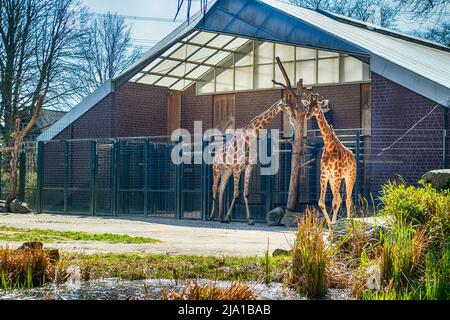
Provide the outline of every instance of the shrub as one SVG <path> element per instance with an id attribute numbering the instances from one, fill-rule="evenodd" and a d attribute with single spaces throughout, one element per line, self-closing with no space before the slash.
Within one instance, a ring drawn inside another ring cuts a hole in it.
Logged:
<path id="1" fill-rule="evenodd" d="M 0 288 L 6 289 L 13 288 L 29 288 L 39 286 L 51 281 L 57 281 L 65 275 L 52 264 L 49 256 L 44 250 L 14 250 L 7 248 L 0 248 Z"/>
<path id="2" fill-rule="evenodd" d="M 168 293 L 164 287 L 162 291 L 162 300 L 255 300 L 256 298 L 251 288 L 247 285 L 243 283 L 235 283 L 225 287 L 219 287 L 215 284 L 205 285 L 200 285 L 196 280 L 192 280 L 187 284 L 186 288 L 184 288 L 178 293 L 172 290 Z"/>
<path id="3" fill-rule="evenodd" d="M 414 229 L 409 225 L 398 222 L 395 227 L 386 233 L 383 245 L 381 249 L 381 274 L 384 284 L 387 285 L 392 281 L 394 286 L 400 289 L 405 289 L 411 285 L 411 280 L 420 278 L 424 272 L 423 268 L 425 256 L 425 252 L 428 242 L 425 236 L 423 229 Z"/>
<path id="4" fill-rule="evenodd" d="M 393 216 L 396 221 L 400 221 L 406 224 L 410 224 L 414 227 L 419 226 L 424 227 L 428 237 L 434 242 L 437 242 L 442 245 L 448 242 L 450 229 L 450 190 L 439 191 L 426 184 L 422 183 L 422 187 L 408 186 L 394 182 L 390 182 L 383 187 L 381 198 L 383 206 L 379 214 Z"/>
<path id="5" fill-rule="evenodd" d="M 292 264 L 289 279 L 290 285 L 312 297 L 321 297 L 325 295 L 328 288 L 327 269 L 330 259 L 330 253 L 327 247 L 322 233 L 324 223 L 323 219 L 319 219 L 318 212 L 307 208 L 306 213 L 298 219 L 298 228 L 295 241 L 292 250 Z"/>

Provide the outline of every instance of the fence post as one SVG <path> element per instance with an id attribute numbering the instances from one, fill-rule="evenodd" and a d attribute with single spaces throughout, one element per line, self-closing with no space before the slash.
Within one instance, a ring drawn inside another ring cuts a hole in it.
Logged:
<path id="1" fill-rule="evenodd" d="M 273 189 L 273 181 L 274 176 L 272 175 L 266 175 L 266 184 L 265 197 L 265 201 L 266 213 L 267 213 L 272 209 L 274 200 L 272 191 Z M 270 157 L 272 156 L 272 143 L 271 136 L 269 132 L 267 132 L 267 137 L 266 141 L 267 145 L 267 156 Z"/>
<path id="2" fill-rule="evenodd" d="M 90 199 L 91 197 L 90 206 L 90 214 L 94 216 L 96 213 L 96 195 L 97 183 L 96 179 L 97 156 L 96 151 L 97 143 L 95 140 L 91 140 L 93 141 L 90 141 Z"/>
<path id="3" fill-rule="evenodd" d="M 177 220 L 182 218 L 183 208 L 183 157 L 184 150 L 183 149 L 184 146 L 182 137 L 180 137 L 179 140 L 179 144 L 181 144 L 181 152 L 180 157 L 181 155 L 182 162 L 176 166 L 176 216 Z"/>
<path id="4" fill-rule="evenodd" d="M 44 170 L 44 164 L 43 166 L 44 158 L 44 144 L 43 140 L 38 142 L 37 172 L 38 191 L 37 200 L 38 205 L 37 206 L 38 211 L 40 214 L 43 210 L 43 186 L 44 178 L 43 180 Z"/>
<path id="5" fill-rule="evenodd" d="M 202 214 L 202 220 L 207 220 L 208 210 L 208 204 L 209 179 L 209 166 L 204 160 L 204 153 L 206 148 L 208 147 L 209 143 L 206 139 L 202 138 L 202 155 L 201 176 L 201 188 L 202 210 L 201 208 Z"/>
<path id="6" fill-rule="evenodd" d="M 443 131 L 443 169 L 447 169 L 449 167 L 447 151 L 448 139 L 448 131 L 449 130 L 445 129 Z"/>
<path id="7" fill-rule="evenodd" d="M 64 143 L 64 192 L 63 190 L 64 196 L 63 194 L 64 200 L 64 213 L 68 213 L 68 195 L 69 175 L 69 141 L 65 140 Z"/>
<path id="8" fill-rule="evenodd" d="M 111 175 L 112 179 L 111 186 L 111 208 L 112 214 L 113 216 L 117 216 L 117 210 L 118 188 L 118 168 L 117 170 L 118 164 L 118 152 L 119 148 L 118 146 L 119 142 L 115 139 L 112 144 L 112 153 L 111 157 L 112 161 L 111 168 Z"/>
<path id="9" fill-rule="evenodd" d="M 360 180 L 360 164 L 359 160 L 360 156 L 360 133 L 361 135 L 360 129 L 356 129 L 356 145 L 355 149 L 356 167 L 356 175 L 354 193 L 354 205 L 356 206 L 358 199 L 359 188 Z"/>
<path id="10" fill-rule="evenodd" d="M 3 171 L 2 173 L 3 167 L 3 155 L 4 154 L 0 153 L 0 198 L 4 199 L 3 198 L 3 195 L 2 190 L 3 192 L 2 179 L 2 175 Z"/>
<path id="11" fill-rule="evenodd" d="M 19 181 L 18 200 L 24 202 L 25 200 L 25 193 L 26 173 L 26 155 L 24 151 L 22 150 L 19 155 Z"/>
<path id="12" fill-rule="evenodd" d="M 148 217 L 148 176 L 149 160 L 150 140 L 147 138 L 144 143 L 144 198 L 144 215 Z"/>

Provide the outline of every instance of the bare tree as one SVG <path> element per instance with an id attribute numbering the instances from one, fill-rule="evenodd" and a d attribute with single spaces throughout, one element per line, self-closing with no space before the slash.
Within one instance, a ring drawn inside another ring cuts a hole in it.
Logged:
<path id="1" fill-rule="evenodd" d="M 291 171 L 288 195 L 287 210 L 294 211 L 297 203 L 297 199 L 300 171 L 302 166 L 301 159 L 303 153 L 304 141 L 304 126 L 306 114 L 306 110 L 301 101 L 302 99 L 306 99 L 307 91 L 303 86 L 303 80 L 300 80 L 297 84 L 295 91 L 292 87 L 291 82 L 279 57 L 276 57 L 276 61 L 285 81 L 285 84 L 272 80 L 275 84 L 283 87 L 285 91 L 284 94 L 284 99 L 291 108 L 292 111 L 290 116 L 294 129 L 294 138 L 292 144 Z"/>
<path id="2" fill-rule="evenodd" d="M 133 43 L 131 37 L 131 27 L 126 24 L 124 18 L 112 13 L 96 16 L 86 13 L 91 19 L 83 22 L 83 35 L 80 39 L 76 53 L 76 62 L 71 73 L 72 79 L 69 80 L 78 99 L 82 99 L 92 92 L 106 81 L 118 75 L 139 58 L 142 54 L 142 50 L 133 47 Z"/>
<path id="3" fill-rule="evenodd" d="M 450 48 L 450 22 L 445 22 L 432 28 L 425 32 L 417 32 L 416 35 L 423 38 L 430 40 L 443 45 Z"/>
<path id="4" fill-rule="evenodd" d="M 39 111 L 47 96 L 56 96 L 57 92 L 59 71 L 72 51 L 74 42 L 78 35 L 71 25 L 74 12 L 73 7 L 77 4 L 76 0 L 0 0 L 0 128 L 3 147 L 1 151 L 10 153 L 11 157 L 10 194 L 7 199 L 7 209 L 10 202 L 15 199 L 15 188 L 17 184 L 17 169 L 18 153 L 14 151 L 23 138 L 32 126 L 39 115 Z M 25 127 L 26 131 L 20 131 L 20 123 L 22 118 L 32 119 Z"/>
<path id="5" fill-rule="evenodd" d="M 325 10 L 370 23 L 380 25 L 384 27 L 391 27 L 395 25 L 395 21 L 400 9 L 398 6 L 393 5 L 390 1 L 384 0 L 333 0 L 329 1 L 321 0 L 288 0 L 293 4 L 311 9 L 320 9 Z"/>
<path id="6" fill-rule="evenodd" d="M 419 17 L 427 18 L 432 14 L 436 14 L 439 16 L 445 15 L 450 12 L 450 0 L 394 0 L 394 3 L 401 7 L 403 12 L 409 10 L 414 16 Z"/>

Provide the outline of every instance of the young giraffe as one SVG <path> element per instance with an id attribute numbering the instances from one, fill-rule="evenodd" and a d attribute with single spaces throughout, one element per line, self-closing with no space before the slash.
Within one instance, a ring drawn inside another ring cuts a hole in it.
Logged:
<path id="1" fill-rule="evenodd" d="M 239 182 L 241 173 L 245 171 L 244 184 L 244 200 L 249 226 L 254 224 L 248 205 L 249 185 L 254 163 L 256 163 L 257 156 L 256 152 L 250 152 L 251 144 L 256 143 L 260 130 L 264 129 L 280 112 L 286 112 L 292 116 L 292 108 L 285 103 L 284 100 L 280 100 L 267 110 L 250 121 L 248 125 L 235 131 L 234 137 L 225 144 L 222 149 L 214 156 L 213 165 L 212 208 L 210 218 L 214 220 L 216 193 L 219 192 L 219 204 L 218 213 L 220 222 L 229 223 L 234 204 L 239 194 Z M 224 222 L 222 219 L 223 194 L 229 178 L 233 174 L 234 182 L 234 189 L 233 198 Z"/>
<path id="2" fill-rule="evenodd" d="M 318 203 L 324 214 L 331 231 L 331 224 L 337 220 L 337 216 L 342 200 L 340 193 L 341 180 L 345 179 L 346 187 L 346 201 L 347 217 L 350 218 L 352 207 L 352 194 L 356 176 L 356 160 L 354 154 L 346 147 L 342 143 L 337 136 L 333 128 L 327 122 L 324 115 L 324 109 L 328 104 L 328 100 L 318 101 L 317 95 L 312 95 L 310 100 L 302 102 L 310 107 L 306 117 L 308 120 L 315 115 L 322 136 L 324 141 L 324 146 L 321 158 L 321 173 L 320 177 L 321 193 L 320 199 Z M 332 202 L 333 217 L 331 221 L 326 209 L 325 202 L 325 198 L 328 181 L 330 184 L 333 195 L 333 204 Z"/>

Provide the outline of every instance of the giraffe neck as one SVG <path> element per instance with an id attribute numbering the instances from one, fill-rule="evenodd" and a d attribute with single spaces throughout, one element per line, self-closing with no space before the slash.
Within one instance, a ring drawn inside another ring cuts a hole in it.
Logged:
<path id="1" fill-rule="evenodd" d="M 281 108 L 277 105 L 275 105 L 256 117 L 252 120 L 251 120 L 247 126 L 247 129 L 255 129 L 258 134 L 260 130 L 266 128 L 269 123 L 281 112 L 282 112 Z"/>
<path id="2" fill-rule="evenodd" d="M 318 115 L 316 115 L 317 122 L 322 136 L 324 141 L 325 148 L 327 148 L 335 143 L 335 136 L 334 131 L 333 131 L 325 118 L 324 114 L 321 110 Z"/>

